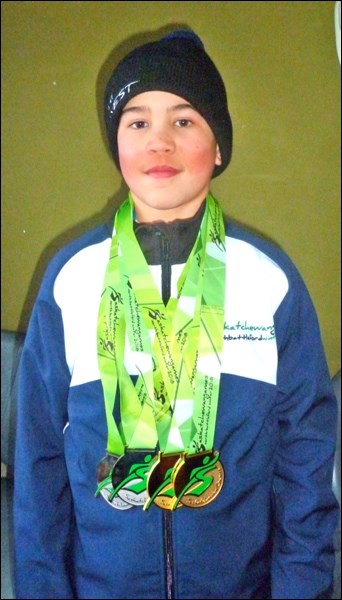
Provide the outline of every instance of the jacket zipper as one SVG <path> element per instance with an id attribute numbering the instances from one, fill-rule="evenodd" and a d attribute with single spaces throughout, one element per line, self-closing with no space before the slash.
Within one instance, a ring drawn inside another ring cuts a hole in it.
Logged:
<path id="1" fill-rule="evenodd" d="M 166 305 L 170 297 L 171 289 L 171 269 L 169 249 L 169 239 L 161 233 L 161 251 L 162 260 L 161 264 L 162 286 L 162 298 L 165 305 Z"/>
<path id="2" fill-rule="evenodd" d="M 166 510 L 163 510 L 164 543 L 164 547 L 166 563 L 166 596 L 167 600 L 172 600 L 175 598 L 174 589 L 174 567 L 173 554 L 172 531 L 172 516 L 170 512 Z M 161 245 L 161 258 L 162 298 L 165 305 L 166 305 L 169 299 L 171 291 L 171 269 L 169 247 L 169 238 L 160 233 Z"/>
<path id="3" fill-rule="evenodd" d="M 165 555 L 166 561 L 166 596 L 167 600 L 174 600 L 175 597 L 174 592 L 174 576 L 173 559 L 172 536 L 172 516 L 170 511 L 164 510 L 163 511 L 164 540 Z"/>

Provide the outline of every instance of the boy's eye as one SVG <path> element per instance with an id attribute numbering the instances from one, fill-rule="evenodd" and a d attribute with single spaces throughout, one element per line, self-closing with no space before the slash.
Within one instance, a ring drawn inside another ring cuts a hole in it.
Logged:
<path id="1" fill-rule="evenodd" d="M 133 122 L 130 126 L 131 127 L 134 129 L 141 129 L 148 126 L 146 121 L 135 121 L 137 122 Z"/>
<path id="2" fill-rule="evenodd" d="M 184 118 L 183 119 L 179 119 L 175 122 L 178 127 L 187 127 L 191 125 L 192 123 L 192 121 L 188 119 Z"/>

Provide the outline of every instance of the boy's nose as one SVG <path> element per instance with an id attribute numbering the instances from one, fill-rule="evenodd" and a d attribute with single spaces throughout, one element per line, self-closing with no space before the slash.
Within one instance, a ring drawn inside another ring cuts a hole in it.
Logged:
<path id="1" fill-rule="evenodd" d="M 168 153 L 173 151 L 175 146 L 174 141 L 171 135 L 167 131 L 163 130 L 154 130 L 156 131 L 151 130 L 151 134 L 147 143 L 147 150 L 150 152 L 166 152 Z"/>

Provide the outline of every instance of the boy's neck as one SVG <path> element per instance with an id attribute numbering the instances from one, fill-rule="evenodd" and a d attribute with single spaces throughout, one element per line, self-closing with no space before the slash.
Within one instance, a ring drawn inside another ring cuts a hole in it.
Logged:
<path id="1" fill-rule="evenodd" d="M 198 212 L 203 204 L 206 195 L 204 195 L 194 201 L 176 207 L 162 209 L 149 206 L 138 201 L 133 196 L 135 220 L 141 223 L 168 223 L 180 220 L 192 219 Z"/>
<path id="2" fill-rule="evenodd" d="M 184 223 L 184 226 L 187 222 L 191 222 L 199 217 L 202 218 L 205 210 L 205 201 L 203 201 L 197 210 L 195 214 L 188 217 L 183 218 L 178 216 L 174 219 L 166 221 L 160 218 L 152 221 L 151 219 L 146 221 L 142 221 L 138 219 L 136 214 L 134 213 L 133 217 L 134 221 L 137 225 L 147 225 L 145 226 L 161 225 L 170 226 Z"/>

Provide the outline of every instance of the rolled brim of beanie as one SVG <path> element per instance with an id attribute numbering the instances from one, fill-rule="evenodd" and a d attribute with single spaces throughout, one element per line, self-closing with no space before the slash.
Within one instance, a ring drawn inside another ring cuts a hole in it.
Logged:
<path id="1" fill-rule="evenodd" d="M 222 164 L 214 168 L 213 177 L 217 176 L 226 168 L 230 161 L 232 150 L 232 125 L 227 106 L 227 100 L 224 84 L 214 64 L 205 52 L 200 50 L 191 43 L 186 43 L 186 53 L 184 49 L 184 42 L 171 42 L 162 42 L 148 44 L 135 50 L 119 64 L 107 86 L 105 97 L 105 115 L 107 131 L 110 147 L 116 165 L 120 171 L 117 141 L 117 132 L 122 111 L 128 101 L 139 94 L 149 91 L 163 91 L 172 93 L 183 98 L 193 106 L 203 117 L 211 128 L 220 149 Z"/>

